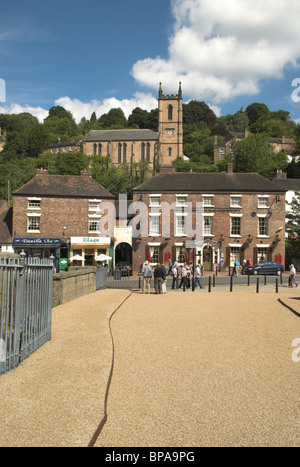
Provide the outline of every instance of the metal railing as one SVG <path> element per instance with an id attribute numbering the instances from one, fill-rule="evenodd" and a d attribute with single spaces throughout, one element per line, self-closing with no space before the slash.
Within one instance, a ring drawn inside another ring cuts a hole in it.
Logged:
<path id="1" fill-rule="evenodd" d="M 32 259 L 24 260 L 0 259 L 0 375 L 5 373 L 15 368 L 44 344 L 51 339 L 52 296 L 53 276 L 53 259 L 47 260 Z"/>

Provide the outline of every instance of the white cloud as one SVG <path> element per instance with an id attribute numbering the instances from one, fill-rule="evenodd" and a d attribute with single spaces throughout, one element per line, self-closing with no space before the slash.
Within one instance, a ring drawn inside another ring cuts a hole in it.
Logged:
<path id="1" fill-rule="evenodd" d="M 98 119 L 102 115 L 109 112 L 110 109 L 115 108 L 121 108 L 127 119 L 134 108 L 138 107 L 149 111 L 157 107 L 157 99 L 150 94 L 144 93 L 135 93 L 131 99 L 127 99 L 119 100 L 114 97 L 105 99 L 104 101 L 95 100 L 85 103 L 77 99 L 72 99 L 68 97 L 61 97 L 55 101 L 55 105 L 60 105 L 72 113 L 75 120 L 78 124 L 83 116 L 90 119 L 92 113 L 95 111 Z"/>
<path id="2" fill-rule="evenodd" d="M 13 103 L 9 106 L 0 106 L 0 114 L 11 114 L 29 113 L 34 116 L 37 117 L 40 122 L 44 122 L 42 121 L 47 117 L 49 112 L 41 107 L 40 106 L 36 107 L 28 106 L 29 105 L 23 106 Z"/>
<path id="3" fill-rule="evenodd" d="M 291 65 L 296 67 L 300 56 L 300 30 L 299 26 L 300 4 L 297 0 L 264 0 L 225 0 L 171 0 L 174 19 L 173 33 L 169 39 L 169 55 L 167 59 L 149 57 L 135 63 L 132 69 L 132 76 L 142 85 L 157 89 L 157 82 L 162 81 L 164 90 L 171 93 L 181 80 L 184 93 L 200 100 L 209 100 L 215 105 L 241 95 L 256 95 L 260 90 L 260 81 L 265 78 L 279 79 L 283 76 L 285 67 Z"/>
<path id="4" fill-rule="evenodd" d="M 98 118 L 105 113 L 108 113 L 111 108 L 121 108 L 124 112 L 126 119 L 131 114 L 133 109 L 137 107 L 150 111 L 151 110 L 157 108 L 157 99 L 150 94 L 144 93 L 135 93 L 131 99 L 127 99 L 119 100 L 113 97 L 102 101 L 96 100 L 89 102 L 83 102 L 76 98 L 62 97 L 56 100 L 53 105 L 62 107 L 71 112 L 76 122 L 79 123 L 83 116 L 90 119 L 92 113 L 95 111 Z M 19 114 L 25 112 L 37 117 L 41 124 L 49 114 L 49 110 L 43 109 L 42 107 L 22 106 L 14 103 L 9 106 L 5 105 L 0 107 L 0 114 Z"/>

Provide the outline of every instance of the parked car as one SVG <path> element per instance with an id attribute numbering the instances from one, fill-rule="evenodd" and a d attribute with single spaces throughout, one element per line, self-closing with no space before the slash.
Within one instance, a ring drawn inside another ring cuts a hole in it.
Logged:
<path id="1" fill-rule="evenodd" d="M 249 266 L 245 268 L 244 273 L 245 274 L 252 274 L 257 275 L 259 274 L 264 275 L 271 274 L 275 275 L 279 275 L 283 274 L 284 270 L 283 266 L 281 264 L 274 262 L 262 262 L 264 263 L 257 264 L 253 266 Z"/>
<path id="2" fill-rule="evenodd" d="M 122 276 L 132 276 L 133 273 L 131 264 L 127 262 L 120 262 L 116 264 L 115 269 L 115 270 L 120 271 Z"/>

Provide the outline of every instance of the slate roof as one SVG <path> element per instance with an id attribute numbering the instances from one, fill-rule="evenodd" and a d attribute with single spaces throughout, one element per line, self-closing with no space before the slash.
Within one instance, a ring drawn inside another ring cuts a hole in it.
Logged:
<path id="1" fill-rule="evenodd" d="M 273 179 L 273 182 L 278 186 L 279 186 L 286 191 L 300 191 L 300 179 Z"/>
<path id="2" fill-rule="evenodd" d="M 8 208 L 8 205 L 6 210 L 0 214 L 0 244 L 8 244 L 12 243 L 12 208 Z M 6 205 L 8 204 L 5 201 Z M 0 200 L 0 204 L 2 203 Z"/>
<path id="3" fill-rule="evenodd" d="M 140 185 L 133 190 L 134 193 L 178 193 L 188 194 L 195 193 L 216 193 L 220 192 L 241 193 L 249 192 L 264 193 L 281 193 L 286 191 L 284 187 L 279 186 L 275 183 L 266 179 L 260 175 L 255 173 L 236 173 L 232 174 L 222 173 L 168 173 L 166 174 L 160 174 L 154 177 Z"/>
<path id="4" fill-rule="evenodd" d="M 116 142 L 121 141 L 156 141 L 159 137 L 159 133 L 155 131 L 147 129 L 135 129 L 133 130 L 91 130 L 84 139 L 85 142 L 108 142 L 112 141 Z"/>
<path id="5" fill-rule="evenodd" d="M 86 175 L 75 176 L 67 175 L 50 175 L 46 173 L 38 174 L 31 180 L 17 191 L 12 194 L 15 196 L 33 196 L 70 197 L 100 199 L 115 199 L 114 195 L 113 195 L 91 177 L 87 171 Z"/>

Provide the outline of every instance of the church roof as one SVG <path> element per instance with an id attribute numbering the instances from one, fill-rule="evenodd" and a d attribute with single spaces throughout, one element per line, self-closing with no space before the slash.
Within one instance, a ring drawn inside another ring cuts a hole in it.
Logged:
<path id="1" fill-rule="evenodd" d="M 101 142 L 105 141 L 108 142 L 112 141 L 116 142 L 131 141 L 155 141 L 159 139 L 159 132 L 147 129 L 130 129 L 128 130 L 91 130 L 84 139 L 85 142 Z"/>

